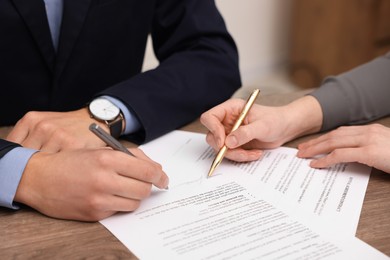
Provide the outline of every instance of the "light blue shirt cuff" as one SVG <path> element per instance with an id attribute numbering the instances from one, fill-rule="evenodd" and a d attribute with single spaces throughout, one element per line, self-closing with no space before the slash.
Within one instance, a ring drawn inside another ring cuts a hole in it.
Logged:
<path id="1" fill-rule="evenodd" d="M 113 97 L 104 95 L 100 97 L 108 100 L 118 107 L 121 111 L 124 117 L 124 118 L 126 125 L 124 132 L 124 134 L 128 134 L 136 132 L 141 129 L 141 125 L 139 121 L 134 114 L 134 113 L 129 110 L 126 105 L 125 105 L 119 100 Z"/>
<path id="2" fill-rule="evenodd" d="M 6 207 L 14 209 L 18 209 L 19 207 L 13 203 L 14 198 L 23 173 L 28 161 L 31 157 L 37 150 L 30 149 L 21 147 L 16 147 L 3 156 L 0 160 L 0 206 Z"/>

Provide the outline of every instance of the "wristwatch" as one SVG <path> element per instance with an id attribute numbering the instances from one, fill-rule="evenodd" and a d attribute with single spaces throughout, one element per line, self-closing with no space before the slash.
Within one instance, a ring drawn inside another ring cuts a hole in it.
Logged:
<path id="1" fill-rule="evenodd" d="M 103 98 L 98 98 L 90 102 L 88 106 L 88 110 L 90 114 L 91 118 L 93 118 L 98 121 L 105 123 L 108 127 L 110 131 L 111 136 L 117 138 L 123 133 L 124 127 L 124 118 L 119 108 L 112 103 L 108 100 Z"/>

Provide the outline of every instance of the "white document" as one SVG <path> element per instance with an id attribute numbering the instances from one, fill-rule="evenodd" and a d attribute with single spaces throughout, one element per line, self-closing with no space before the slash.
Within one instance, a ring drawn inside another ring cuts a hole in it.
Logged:
<path id="1" fill-rule="evenodd" d="M 252 189 L 255 193 L 290 215 L 307 223 L 323 228 L 325 232 L 355 236 L 359 219 L 370 174 L 371 168 L 364 165 L 352 163 L 348 164 L 340 164 L 328 169 L 314 169 L 309 166 L 310 160 L 296 158 L 297 149 L 282 147 L 280 148 L 266 151 L 262 159 L 258 161 L 247 163 L 237 163 L 225 159 L 216 170 L 210 179 L 232 177 L 238 178 L 245 183 L 245 187 Z M 201 184 L 209 179 L 206 177 L 215 153 L 205 141 L 205 135 L 181 131 L 175 131 L 141 147 L 152 159 L 162 164 L 165 171 L 170 177 L 170 188 L 176 187 L 193 183 Z"/>
<path id="2" fill-rule="evenodd" d="M 220 176 L 232 173 L 236 175 L 245 173 L 250 174 L 253 178 L 242 178 L 247 187 L 252 186 L 256 193 L 287 213 L 296 217 L 306 223 L 323 228 L 323 231 L 331 234 L 355 236 L 367 186 L 369 179 L 371 168 L 357 163 L 339 164 L 326 169 L 314 169 L 309 166 L 310 160 L 296 157 L 297 149 L 282 147 L 280 148 L 266 151 L 261 160 L 249 163 L 235 163 L 227 161 L 217 172 Z"/>
<path id="3" fill-rule="evenodd" d="M 152 196 L 144 201 L 139 209 L 132 213 L 118 214 L 106 219 L 101 222 L 136 255 L 142 259 L 232 259 L 293 259 L 297 258 L 338 259 L 388 259 L 384 255 L 352 236 L 339 241 L 317 231 L 316 227 L 302 221 L 299 215 L 308 214 L 311 203 L 296 202 L 296 198 L 274 189 L 274 183 L 283 183 L 285 178 L 279 177 L 277 182 L 271 181 L 272 177 L 268 177 L 268 182 L 262 181 L 264 174 L 260 173 L 255 174 L 267 160 L 269 165 L 275 164 L 272 154 L 266 156 L 256 165 L 237 165 L 225 160 L 217 170 L 216 175 L 209 179 L 205 178 L 214 155 L 205 142 L 205 135 L 176 131 L 141 147 L 151 158 L 161 163 L 171 179 L 168 191 L 154 189 Z M 355 205 L 348 199 L 352 188 L 348 188 L 348 192 L 344 197 L 338 217 L 344 222 L 343 215 L 353 214 L 347 211 L 355 206 L 360 213 L 361 205 Z M 332 188 L 322 188 L 329 193 L 327 199 L 338 187 L 338 178 L 325 177 L 325 184 L 331 180 Z M 278 207 L 289 204 L 283 201 L 290 201 L 306 210 L 298 210 L 293 214 L 290 206 L 286 211 Z M 327 214 L 310 213 L 317 218 L 327 220 Z M 336 170 L 337 175 L 345 174 L 347 167 Z M 273 196 L 264 195 L 267 188 Z M 331 226 L 335 223 L 324 221 L 325 225 Z M 351 187 L 356 182 L 354 178 L 348 185 Z M 324 204 L 320 213 L 326 212 Z M 315 185 L 314 181 L 307 182 L 311 185 Z M 312 192 L 307 187 L 305 192 Z M 289 185 L 294 185 L 292 179 Z M 335 216 L 332 221 L 338 221 Z M 248 167 L 255 170 L 248 171 Z"/>

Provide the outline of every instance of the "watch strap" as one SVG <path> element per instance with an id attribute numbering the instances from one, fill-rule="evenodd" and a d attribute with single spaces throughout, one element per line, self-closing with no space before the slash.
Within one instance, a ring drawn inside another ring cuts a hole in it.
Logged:
<path id="1" fill-rule="evenodd" d="M 118 138 L 123 133 L 124 125 L 124 118 L 122 114 L 123 113 L 119 113 L 118 117 L 111 121 L 105 121 L 105 122 L 108 127 L 110 131 L 111 136 L 115 137 L 113 138 Z"/>

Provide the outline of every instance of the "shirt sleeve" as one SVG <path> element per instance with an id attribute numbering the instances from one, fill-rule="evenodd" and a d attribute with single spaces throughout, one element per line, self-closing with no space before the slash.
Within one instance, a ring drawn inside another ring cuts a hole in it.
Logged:
<path id="1" fill-rule="evenodd" d="M 28 161 L 35 152 L 38 151 L 21 147 L 16 147 L 3 156 L 0 160 L 0 206 L 14 209 L 18 209 L 18 207 L 13 201 L 20 181 L 23 173 Z"/>
<path id="2" fill-rule="evenodd" d="M 323 120 L 322 131 L 330 130 L 342 125 L 352 125 L 363 124 L 388 115 L 390 114 L 390 107 L 389 103 L 390 91 L 390 54 L 377 58 L 372 61 L 365 64 L 340 75 L 326 78 L 322 86 L 310 94 L 315 97 L 320 103 L 323 113 Z"/>

